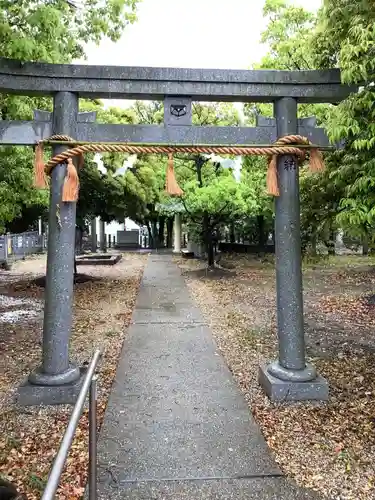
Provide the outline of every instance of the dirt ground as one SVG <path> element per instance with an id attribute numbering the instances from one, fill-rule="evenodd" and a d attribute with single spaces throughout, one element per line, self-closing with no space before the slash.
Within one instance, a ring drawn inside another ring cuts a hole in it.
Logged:
<path id="1" fill-rule="evenodd" d="M 367 500 L 375 498 L 375 299 L 374 295 L 375 273 L 375 261 L 362 257 L 339 257 L 304 266 L 305 327 L 308 358 L 328 380 L 330 388 L 330 399 L 328 403 L 271 404 L 258 386 L 257 377 L 259 364 L 275 359 L 277 351 L 275 291 L 275 275 L 272 257 L 262 261 L 256 258 L 234 256 L 222 258 L 221 265 L 226 268 L 213 273 L 204 271 L 204 264 L 195 260 L 177 259 L 193 296 L 210 323 L 217 343 L 246 398 L 281 468 L 301 485 L 317 490 L 328 498 L 338 500 Z"/>
<path id="2" fill-rule="evenodd" d="M 41 350 L 44 288 L 36 285 L 45 273 L 46 262 L 44 255 L 15 263 L 11 272 L 4 271 L 0 273 L 0 475 L 19 485 L 21 491 L 27 493 L 29 500 L 39 499 L 52 463 L 68 421 L 72 408 L 68 406 L 20 408 L 13 404 L 12 398 L 16 389 L 40 362 Z M 131 316 L 147 255 L 127 252 L 116 266 L 78 266 L 78 272 L 88 276 L 89 281 L 75 284 L 73 328 L 71 346 L 72 358 L 81 366 L 89 362 L 97 346 L 105 350 L 99 369 L 99 422 L 103 415 L 123 341 Z M 81 498 L 86 480 L 88 431 L 87 409 L 81 419 L 67 464 L 57 498 L 73 500 Z"/>

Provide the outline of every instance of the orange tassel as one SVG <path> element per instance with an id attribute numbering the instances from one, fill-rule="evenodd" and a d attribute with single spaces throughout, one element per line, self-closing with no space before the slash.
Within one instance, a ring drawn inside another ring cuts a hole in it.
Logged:
<path id="1" fill-rule="evenodd" d="M 325 167 L 323 158 L 322 154 L 319 149 L 313 147 L 310 151 L 310 155 L 309 166 L 310 172 L 314 173 L 322 171 Z"/>
<path id="2" fill-rule="evenodd" d="M 78 200 L 79 180 L 77 170 L 70 157 L 67 161 L 67 167 L 66 176 L 64 182 L 62 194 L 62 202 L 74 202 Z"/>
<path id="3" fill-rule="evenodd" d="M 38 189 L 43 189 L 47 187 L 47 182 L 45 172 L 45 167 L 43 159 L 43 154 L 44 150 L 43 143 L 39 142 L 35 148 L 34 169 L 34 187 Z"/>
<path id="4" fill-rule="evenodd" d="M 268 194 L 272 196 L 277 197 L 280 195 L 279 191 L 277 173 L 277 156 L 273 155 L 270 159 L 269 161 L 267 175 L 266 180 L 267 186 L 267 190 Z"/>
<path id="5" fill-rule="evenodd" d="M 173 155 L 170 153 L 168 157 L 168 164 L 167 168 L 166 181 L 165 190 L 169 195 L 174 196 L 181 196 L 184 194 L 182 190 L 178 184 L 175 176 L 173 159 Z"/>

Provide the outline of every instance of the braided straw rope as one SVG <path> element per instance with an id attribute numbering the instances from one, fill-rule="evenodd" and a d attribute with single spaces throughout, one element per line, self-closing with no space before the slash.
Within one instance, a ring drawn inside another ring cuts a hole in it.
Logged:
<path id="1" fill-rule="evenodd" d="M 275 196 L 279 195 L 277 176 L 276 159 L 278 155 L 289 155 L 297 157 L 300 164 L 306 159 L 306 149 L 298 146 L 310 146 L 310 167 L 313 172 L 323 169 L 323 162 L 320 151 L 305 137 L 298 135 L 288 135 L 277 140 L 274 144 L 267 146 L 256 146 L 190 145 L 143 145 L 122 143 L 118 144 L 96 143 L 77 145 L 66 150 L 54 156 L 44 165 L 42 159 L 44 145 L 59 141 L 75 143 L 75 139 L 65 135 L 54 135 L 48 139 L 38 142 L 36 150 L 35 173 L 36 187 L 45 187 L 45 174 L 50 175 L 54 167 L 59 164 L 67 163 L 68 171 L 64 186 L 63 201 L 76 201 L 78 194 L 79 182 L 77 172 L 71 160 L 75 157 L 80 157 L 79 168 L 83 165 L 83 153 L 98 152 L 142 154 L 169 154 L 166 189 L 169 194 L 179 196 L 183 194 L 175 179 L 172 158 L 172 154 L 177 152 L 195 154 L 199 153 L 229 155 L 250 155 L 267 156 L 269 160 L 269 166 L 267 176 L 267 185 L 269 194 Z"/>
<path id="2" fill-rule="evenodd" d="M 157 145 L 108 144 L 102 143 L 85 144 L 74 147 L 56 155 L 47 162 L 46 167 L 46 173 L 50 174 L 53 168 L 57 165 L 65 162 L 70 158 L 90 152 L 102 152 L 119 153 L 142 154 L 140 153 L 151 154 L 188 153 L 194 154 L 199 153 L 230 155 L 255 155 L 262 156 L 285 155 L 295 155 L 301 160 L 305 159 L 306 152 L 302 149 L 298 148 L 298 144 L 304 145 L 312 145 L 307 138 L 299 135 L 290 135 L 280 139 L 272 145 L 264 147 L 250 146 L 211 146 Z M 64 141 L 74 142 L 74 139 L 67 136 L 56 135 L 51 137 L 48 141 L 41 141 L 44 143 L 51 141 Z M 287 144 L 297 144 L 292 146 Z"/>

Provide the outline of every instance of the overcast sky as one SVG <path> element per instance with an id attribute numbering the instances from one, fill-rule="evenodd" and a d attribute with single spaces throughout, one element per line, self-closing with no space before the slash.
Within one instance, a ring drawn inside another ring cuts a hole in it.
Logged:
<path id="1" fill-rule="evenodd" d="M 144 0 L 140 3 L 138 21 L 127 28 L 121 40 L 115 44 L 104 40 L 99 47 L 89 46 L 87 64 L 97 64 L 166 67 L 179 67 L 245 69 L 253 62 L 258 61 L 266 50 L 259 42 L 261 31 L 266 27 L 262 16 L 263 0 Z M 311 10 L 317 9 L 323 0 L 294 0 L 295 3 Z"/>
<path id="2" fill-rule="evenodd" d="M 262 11 L 264 0 L 143 0 L 140 4 L 137 23 L 127 28 L 121 40 L 115 44 L 106 40 L 101 42 L 99 47 L 89 46 L 87 50 L 88 60 L 84 63 L 89 64 L 131 66 L 210 68 L 219 69 L 247 69 L 254 62 L 258 62 L 267 49 L 259 43 L 261 32 L 265 26 Z M 318 9 L 323 0 L 294 0 L 295 3 L 311 10 Z M 112 105 L 119 105 L 118 101 L 112 101 Z"/>

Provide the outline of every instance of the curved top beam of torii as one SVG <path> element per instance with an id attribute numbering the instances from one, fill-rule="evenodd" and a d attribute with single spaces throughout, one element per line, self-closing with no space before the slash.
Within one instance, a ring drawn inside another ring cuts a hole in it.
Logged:
<path id="1" fill-rule="evenodd" d="M 75 65 L 24 62 L 0 58 L 0 92 L 11 93 L 22 95 L 51 95 L 60 91 L 68 91 L 78 93 L 80 97 L 153 100 L 161 100 L 169 96 L 187 96 L 196 101 L 270 102 L 283 97 L 294 97 L 300 102 L 308 103 L 328 102 L 337 103 L 344 99 L 352 92 L 356 91 L 357 87 L 341 84 L 339 69 L 299 71 L 192 69 Z"/>

